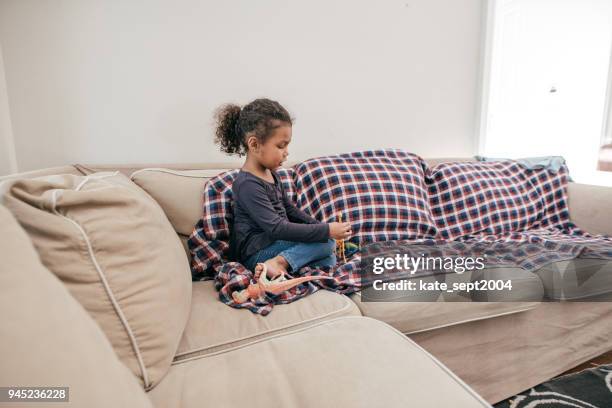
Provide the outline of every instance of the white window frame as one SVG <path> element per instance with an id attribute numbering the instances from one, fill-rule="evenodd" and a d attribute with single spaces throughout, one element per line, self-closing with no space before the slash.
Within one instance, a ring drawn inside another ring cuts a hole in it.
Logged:
<path id="1" fill-rule="evenodd" d="M 15 143 L 10 114 L 10 110 L 4 63 L 2 46 L 0 43 L 0 144 L 2 144 L 7 154 L 9 174 L 13 174 L 18 172 L 18 166 Z"/>
<path id="2" fill-rule="evenodd" d="M 608 70 L 608 78 L 606 92 L 604 111 L 604 117 L 602 127 L 602 137 L 601 144 L 611 144 L 612 142 L 612 78 L 612 48 L 610 54 L 610 60 Z"/>
<path id="3" fill-rule="evenodd" d="M 478 106 L 476 120 L 476 126 L 477 130 L 475 152 L 479 155 L 483 154 L 486 141 L 486 134 L 487 126 L 491 76 L 492 52 L 494 42 L 495 12 L 497 4 L 497 0 L 484 0 L 482 4 L 481 31 L 485 34 L 481 36 L 479 75 Z"/>

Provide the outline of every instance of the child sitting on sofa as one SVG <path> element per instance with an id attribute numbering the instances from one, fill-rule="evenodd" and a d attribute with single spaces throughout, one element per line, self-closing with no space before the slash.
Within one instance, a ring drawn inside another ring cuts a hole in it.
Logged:
<path id="1" fill-rule="evenodd" d="M 246 155 L 246 160 L 232 184 L 233 201 L 233 225 L 230 235 L 230 258 L 238 261 L 254 272 L 256 280 L 263 269 L 262 263 L 266 265 L 268 277 L 274 278 L 290 270 L 295 273 L 303 266 L 332 266 L 336 264 L 335 248 L 337 239 L 348 239 L 352 233 L 350 223 L 322 223 L 295 207 L 288 199 L 278 175 L 275 170 L 281 166 L 288 156 L 288 147 L 292 137 L 292 119 L 286 109 L 277 102 L 267 99 L 257 99 L 241 108 L 233 103 L 220 106 L 215 115 L 217 123 L 215 142 L 220 145 L 222 151 L 229 154 Z"/>

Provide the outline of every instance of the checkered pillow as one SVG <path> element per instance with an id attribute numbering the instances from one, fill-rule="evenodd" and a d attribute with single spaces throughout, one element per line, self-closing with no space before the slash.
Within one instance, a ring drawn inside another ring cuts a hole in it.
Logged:
<path id="1" fill-rule="evenodd" d="M 425 164 L 421 158 L 413 154 L 397 149 L 385 149 L 355 152 L 315 158 L 295 165 L 295 184 L 297 195 L 297 206 L 324 223 L 337 221 L 337 213 L 342 212 L 344 221 L 348 219 L 352 226 L 353 234 L 351 241 L 361 245 L 372 242 L 402 239 L 432 238 L 436 235 L 435 224 L 430 215 L 424 176 Z"/>
<path id="2" fill-rule="evenodd" d="M 430 169 L 428 175 L 429 198 L 432 214 L 442 238 L 452 240 L 464 236 L 482 233 L 491 234 L 500 234 L 558 225 L 567 217 L 563 186 L 567 184 L 567 167 L 563 168 L 555 174 L 547 169 L 528 170 L 512 159 L 493 162 L 474 162 L 442 163 Z"/>
<path id="3" fill-rule="evenodd" d="M 208 276 L 213 276 L 213 265 L 224 262 L 222 257 L 227 257 L 229 249 L 230 230 L 233 220 L 233 205 L 232 184 L 239 171 L 238 169 L 233 169 L 224 172 L 208 180 L 205 186 L 203 194 L 203 215 L 196 225 L 188 240 L 188 246 L 192 256 L 192 275 L 196 281 Z M 294 204 L 296 196 L 293 184 L 293 169 L 280 169 L 276 171 L 288 197 Z"/>

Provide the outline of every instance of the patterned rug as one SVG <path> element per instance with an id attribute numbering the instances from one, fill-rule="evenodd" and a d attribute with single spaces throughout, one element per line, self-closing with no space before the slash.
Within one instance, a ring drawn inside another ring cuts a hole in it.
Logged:
<path id="1" fill-rule="evenodd" d="M 494 405 L 495 408 L 561 408 L 565 407 L 586 408 L 601 408 L 612 407 L 612 365 L 603 365 L 590 369 L 556 378 Z"/>

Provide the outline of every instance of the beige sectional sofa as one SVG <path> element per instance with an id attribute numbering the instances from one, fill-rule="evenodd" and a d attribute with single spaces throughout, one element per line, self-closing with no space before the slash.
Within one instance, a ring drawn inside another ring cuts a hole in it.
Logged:
<path id="1" fill-rule="evenodd" d="M 365 302 L 359 292 L 349 297 L 322 290 L 289 305 L 279 305 L 266 317 L 226 306 L 217 299 L 212 281 L 191 282 L 185 241 L 200 216 L 201 191 L 207 179 L 234 165 L 212 163 L 156 166 L 131 165 L 119 166 L 75 165 L 32 172 L 0 178 L 0 200 L 9 211 L 0 207 L 2 309 L 12 323 L 2 328 L 2 385 L 69 386 L 73 406 L 151 406 L 163 407 L 240 406 L 356 406 L 481 407 L 496 402 L 547 379 L 612 348 L 612 304 L 605 302 Z M 612 222 L 608 216 L 612 203 L 612 189 L 574 184 L 570 186 L 570 206 L 573 221 L 593 232 L 612 234 Z M 539 278 L 520 270 L 506 270 L 506 276 L 538 293 L 546 290 Z M 56 236 L 60 235 L 72 245 L 59 245 Z M 69 246 L 82 248 L 78 256 L 70 252 Z M 143 255 L 148 250 L 156 253 L 154 261 Z"/>

